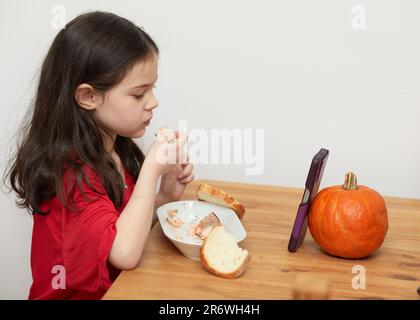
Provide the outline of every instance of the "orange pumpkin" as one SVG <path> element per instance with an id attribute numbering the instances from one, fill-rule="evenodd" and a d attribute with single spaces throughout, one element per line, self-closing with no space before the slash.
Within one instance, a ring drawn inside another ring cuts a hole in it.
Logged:
<path id="1" fill-rule="evenodd" d="M 328 187 L 319 192 L 312 202 L 309 215 L 309 228 L 312 236 L 318 245 L 324 250 L 332 255 L 345 258 L 361 258 L 369 256 L 377 250 L 383 242 L 388 229 L 388 220 L 387 209 L 383 198 L 377 191 L 362 185 L 358 186 L 355 174 L 350 172 L 346 174 L 344 185 Z"/>

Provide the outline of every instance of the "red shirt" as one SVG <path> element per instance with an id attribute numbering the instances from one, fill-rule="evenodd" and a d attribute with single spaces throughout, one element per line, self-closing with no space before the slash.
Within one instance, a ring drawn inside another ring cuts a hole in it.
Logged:
<path id="1" fill-rule="evenodd" d="M 80 192 L 76 185 L 72 203 L 81 209 L 77 212 L 67 210 L 57 196 L 41 205 L 41 210 L 51 209 L 47 215 L 34 214 L 34 220 L 31 253 L 31 264 L 33 281 L 28 299 L 100 299 L 116 278 L 120 271 L 109 264 L 108 258 L 116 233 L 116 221 L 129 199 L 134 188 L 133 178 L 125 170 L 125 178 L 127 187 L 124 191 L 124 200 L 121 208 L 116 208 L 108 196 L 98 176 L 89 166 L 85 165 L 83 169 L 90 183 L 97 192 L 96 192 L 83 180 L 82 187 L 85 197 Z M 66 171 L 65 180 L 70 175 Z"/>

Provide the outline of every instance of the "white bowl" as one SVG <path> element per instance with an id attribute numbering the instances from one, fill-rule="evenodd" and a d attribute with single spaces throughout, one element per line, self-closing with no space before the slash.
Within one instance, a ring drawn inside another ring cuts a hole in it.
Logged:
<path id="1" fill-rule="evenodd" d="M 240 242 L 246 238 L 246 233 L 240 220 L 232 209 L 203 201 L 176 201 L 160 206 L 157 210 L 157 214 L 164 233 L 167 238 L 187 257 L 192 259 L 199 260 L 199 250 L 204 240 L 193 238 L 188 231 L 191 225 L 195 225 L 203 218 L 211 212 L 214 212 L 219 219 L 222 225 L 225 227 L 226 231 L 230 233 Z M 179 227 L 175 227 L 168 222 L 167 218 L 169 209 L 177 210 L 176 216 L 184 223 Z"/>

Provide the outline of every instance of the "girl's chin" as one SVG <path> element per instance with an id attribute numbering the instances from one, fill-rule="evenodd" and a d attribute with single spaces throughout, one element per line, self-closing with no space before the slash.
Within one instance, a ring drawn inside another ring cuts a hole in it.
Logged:
<path id="1" fill-rule="evenodd" d="M 139 129 L 132 138 L 138 138 L 142 137 L 145 133 L 146 129 L 147 128 L 143 127 Z"/>
<path id="2" fill-rule="evenodd" d="M 129 138 L 133 138 L 133 139 L 142 137 L 145 133 L 145 128 L 142 128 L 133 133 L 129 134 L 128 133 L 122 134 L 120 134 L 118 135 L 124 137 Z"/>

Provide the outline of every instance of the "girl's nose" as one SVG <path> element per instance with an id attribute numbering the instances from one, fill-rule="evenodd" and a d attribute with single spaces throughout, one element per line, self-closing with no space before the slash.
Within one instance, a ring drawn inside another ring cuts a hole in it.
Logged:
<path id="1" fill-rule="evenodd" d="M 145 109 L 149 111 L 150 110 L 152 110 L 156 108 L 157 106 L 158 108 L 159 103 L 157 99 L 153 96 L 153 97 L 150 101 L 145 107 Z"/>

